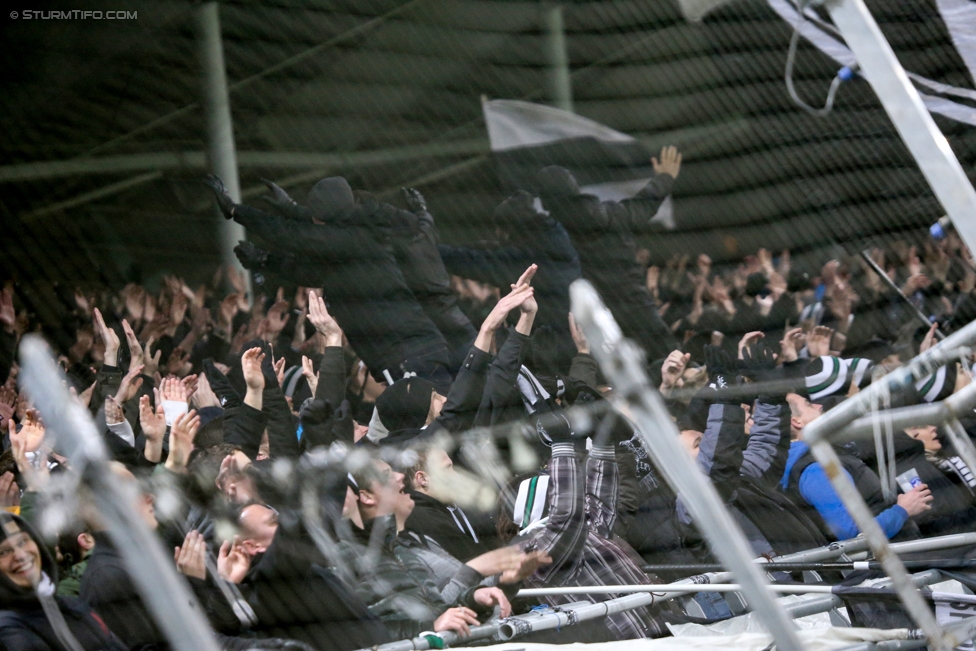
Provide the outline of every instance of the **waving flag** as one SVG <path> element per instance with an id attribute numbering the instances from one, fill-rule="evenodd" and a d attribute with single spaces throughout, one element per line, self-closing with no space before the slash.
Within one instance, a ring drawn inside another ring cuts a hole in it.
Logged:
<path id="1" fill-rule="evenodd" d="M 605 201 L 625 199 L 634 196 L 654 174 L 650 160 L 654 153 L 633 137 L 581 116 L 548 106 L 515 100 L 483 100 L 482 104 L 491 147 L 503 185 L 509 190 L 524 189 L 534 193 L 534 178 L 540 169 L 549 165 L 559 165 L 571 171 L 584 192 L 595 195 Z M 670 230 L 675 227 L 672 197 L 667 197 L 653 219 Z"/>

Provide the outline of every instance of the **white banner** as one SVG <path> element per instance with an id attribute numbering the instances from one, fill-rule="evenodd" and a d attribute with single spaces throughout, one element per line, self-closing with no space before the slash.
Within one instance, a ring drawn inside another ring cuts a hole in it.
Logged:
<path id="1" fill-rule="evenodd" d="M 937 0 L 938 9 L 948 30 L 951 39 L 956 48 L 967 67 L 974 82 L 976 82 L 976 3 L 971 0 Z"/>
<path id="2" fill-rule="evenodd" d="M 822 21 L 810 10 L 802 16 L 790 0 L 767 0 L 768 4 L 788 23 L 798 29 L 801 35 L 842 66 L 853 66 L 856 62 L 856 58 L 848 47 L 825 29 L 817 24 Z M 930 112 L 961 122 L 976 126 L 976 109 L 951 100 L 919 92 L 921 99 Z M 909 77 L 916 83 L 938 93 L 976 99 L 976 91 L 946 85 L 906 71 Z M 947 4 L 967 4 L 970 11 L 974 3 L 969 0 L 940 0 L 940 9 L 943 2 Z M 968 43 L 971 47 L 976 37 L 976 28 L 968 22 Z M 957 24 L 964 21 L 973 21 L 973 13 L 959 11 Z M 972 64 L 963 56 L 972 73 Z M 952 37 L 958 48 L 955 36 Z M 945 20 L 948 27 L 950 20 Z M 949 27 L 951 35 L 953 27 Z M 975 58 L 976 52 L 971 52 Z"/>

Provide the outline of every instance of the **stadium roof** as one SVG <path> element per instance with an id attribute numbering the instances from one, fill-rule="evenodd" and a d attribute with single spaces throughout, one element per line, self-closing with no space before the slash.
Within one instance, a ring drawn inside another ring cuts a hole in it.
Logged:
<path id="1" fill-rule="evenodd" d="M 941 209 L 865 81 L 842 85 L 834 112 L 822 120 L 802 112 L 787 97 L 782 75 L 791 27 L 762 0 L 739 0 L 694 25 L 683 20 L 675 0 L 562 2 L 575 111 L 657 147 L 676 143 L 685 154 L 685 165 L 674 191 L 679 230 L 647 242 L 654 253 L 707 251 L 718 259 L 751 253 L 760 245 L 812 250 L 836 242 L 856 247 L 875 235 L 917 229 L 940 217 Z M 259 178 L 275 178 L 299 199 L 320 176 L 343 174 L 354 186 L 394 198 L 397 188 L 408 184 L 423 190 L 447 240 L 468 240 L 485 236 L 486 216 L 504 195 L 495 173 L 481 116 L 480 97 L 548 101 L 542 2 L 490 0 L 221 1 L 220 14 L 242 188 L 251 202 L 264 191 Z M 199 281 L 220 261 L 212 201 L 199 181 L 205 170 L 204 119 L 199 105 L 201 81 L 192 1 L 76 2 L 89 10 L 138 12 L 134 20 L 4 20 L 3 119 L 0 214 L 4 227 L 2 274 L 26 281 L 99 281 L 117 284 L 166 269 Z M 938 82 L 970 90 L 974 85 L 932 0 L 869 1 L 869 6 L 906 69 Z M 811 104 L 821 103 L 838 65 L 802 40 L 795 75 L 800 94 Z M 968 173 L 976 156 L 976 131 L 971 125 L 935 117 Z M 42 11 L 65 9 L 45 2 Z"/>

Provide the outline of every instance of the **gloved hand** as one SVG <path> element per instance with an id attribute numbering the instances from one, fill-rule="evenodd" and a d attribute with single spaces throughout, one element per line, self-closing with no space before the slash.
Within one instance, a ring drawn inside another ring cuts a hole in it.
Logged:
<path id="1" fill-rule="evenodd" d="M 783 367 L 779 366 L 772 351 L 765 343 L 760 340 L 742 350 L 743 359 L 738 363 L 743 375 L 755 381 L 759 401 L 765 403 L 781 403 L 789 389 L 782 383 L 787 377 Z"/>
<path id="2" fill-rule="evenodd" d="M 221 180 L 216 175 L 208 175 L 202 182 L 213 191 L 219 207 L 223 215 L 228 219 L 233 219 L 235 203 L 230 196 Z"/>
<path id="3" fill-rule="evenodd" d="M 322 424 L 332 418 L 334 411 L 332 405 L 328 400 L 320 399 L 314 399 L 305 402 L 301 408 L 300 417 L 303 426 L 316 425 Z"/>
<path id="4" fill-rule="evenodd" d="M 573 430 L 572 426 L 563 414 L 555 412 L 544 412 L 536 414 L 536 431 L 539 438 L 544 444 L 549 445 L 556 443 L 563 443 L 567 442 L 576 443 L 580 440 L 585 440 L 585 435 L 577 435 Z"/>
<path id="5" fill-rule="evenodd" d="M 267 264 L 269 252 L 259 248 L 249 241 L 240 241 L 234 249 L 235 254 L 243 267 L 249 270 L 261 269 Z"/>
<path id="6" fill-rule="evenodd" d="M 203 369 L 212 390 L 220 402 L 221 407 L 227 409 L 238 407 L 242 404 L 242 400 L 240 396 L 223 373 L 216 367 L 211 359 L 208 358 L 203 361 Z"/>
<path id="7" fill-rule="evenodd" d="M 728 395 L 728 389 L 737 386 L 736 366 L 727 353 L 719 346 L 705 345 L 704 350 L 705 360 L 710 380 L 709 387 L 719 394 L 712 399 L 716 402 L 731 404 L 739 404 L 741 398 Z"/>
<path id="8" fill-rule="evenodd" d="M 349 400 L 343 400 L 338 409 L 334 411 L 332 418 L 332 430 L 335 440 L 342 441 L 353 444 L 355 440 L 355 425 L 353 417 L 353 412 Z"/>
<path id="9" fill-rule="evenodd" d="M 705 362 L 712 387 L 717 390 L 729 388 L 736 385 L 736 367 L 730 357 L 720 346 L 706 345 L 704 349 Z"/>
<path id="10" fill-rule="evenodd" d="M 635 429 L 632 423 L 625 417 L 615 410 L 611 409 L 597 425 L 592 438 L 594 446 L 611 446 L 615 447 L 621 443 L 632 439 L 635 433 Z"/>
<path id="11" fill-rule="evenodd" d="M 777 363 L 773 352 L 761 339 L 742 349 L 742 358 L 738 365 L 743 375 L 757 382 L 763 382 L 781 378 L 782 374 L 777 372 Z"/>
<path id="12" fill-rule="evenodd" d="M 262 196 L 262 199 L 273 206 L 283 209 L 291 208 L 297 204 L 285 190 L 272 181 L 262 178 L 261 182 L 266 185 L 272 194 Z"/>
<path id="13" fill-rule="evenodd" d="M 427 207 L 425 198 L 421 192 L 413 188 L 401 188 L 401 194 L 409 211 L 416 213 L 427 212 Z"/>

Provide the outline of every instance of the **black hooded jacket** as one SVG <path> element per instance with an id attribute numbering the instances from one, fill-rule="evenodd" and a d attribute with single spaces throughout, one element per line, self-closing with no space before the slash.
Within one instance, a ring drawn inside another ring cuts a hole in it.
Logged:
<path id="1" fill-rule="evenodd" d="M 673 178 L 667 174 L 656 175 L 634 198 L 618 202 L 601 202 L 597 196 L 582 194 L 575 187 L 575 179 L 569 186 L 557 178 L 550 179 L 540 172 L 540 196 L 544 206 L 568 231 L 581 260 L 583 276 L 592 283 L 614 315 L 624 334 L 644 347 L 651 359 L 662 358 L 678 347 L 677 341 L 661 319 L 646 284 L 645 271 L 637 261 L 634 233 L 653 231 L 652 218 L 671 190 Z"/>
<path id="2" fill-rule="evenodd" d="M 39 597 L 37 591 L 17 586 L 5 576 L 0 575 L 0 648 L 19 651 L 68 651 L 45 612 L 40 599 L 46 599 L 55 605 L 70 633 L 85 651 L 124 651 L 128 648 L 110 631 L 102 620 L 86 605 L 78 599 L 53 596 Z M 27 532 L 37 545 L 41 555 L 43 572 L 52 583 L 52 589 L 58 580 L 57 566 L 40 537 L 19 516 L 3 514 L 3 522 L 16 522 L 20 529 Z"/>
<path id="3" fill-rule="evenodd" d="M 340 223 L 316 224 L 283 218 L 243 205 L 234 206 L 234 218 L 273 250 L 263 265 L 251 265 L 254 271 L 269 271 L 304 286 L 323 286 L 331 312 L 354 348 L 379 381 L 385 381 L 381 371 L 388 370 L 398 378 L 403 363 L 409 360 L 421 360 L 445 366 L 449 363 L 448 347 L 444 337 L 423 310 L 408 286 L 389 245 L 381 235 L 384 223 L 378 207 L 370 204 L 354 206 Z"/>
<path id="4" fill-rule="evenodd" d="M 490 527 L 494 524 L 474 513 L 469 516 L 458 507 L 446 504 L 426 494 L 411 491 L 410 495 L 414 502 L 414 508 L 404 525 L 406 529 L 432 538 L 451 555 L 463 562 L 490 551 L 497 546 L 497 533 Z"/>

